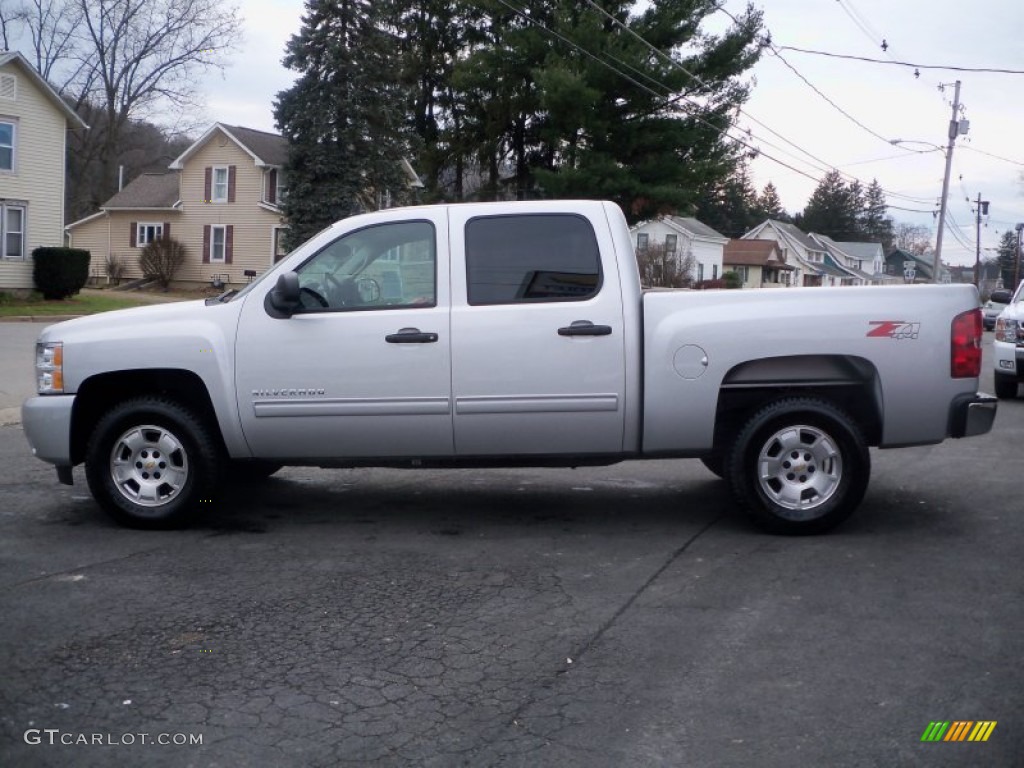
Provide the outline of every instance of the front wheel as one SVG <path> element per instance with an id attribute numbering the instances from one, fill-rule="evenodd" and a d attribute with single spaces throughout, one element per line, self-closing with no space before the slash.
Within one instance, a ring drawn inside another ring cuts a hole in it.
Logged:
<path id="1" fill-rule="evenodd" d="M 193 413 L 176 402 L 162 398 L 144 397 L 124 402 L 100 418 L 87 447 L 86 458 L 86 474 L 91 493 L 99 504 L 120 524 L 140 528 L 168 528 L 182 525 L 193 517 L 201 503 L 210 500 L 219 479 L 222 464 L 218 445 L 211 432 Z"/>
<path id="2" fill-rule="evenodd" d="M 727 457 L 725 471 L 736 499 L 760 526 L 772 532 L 793 535 L 822 533 L 838 525 L 856 509 L 863 497 L 870 477 L 870 457 L 866 443 L 854 421 L 831 403 L 813 398 L 788 398 L 769 404 L 756 413 L 739 432 Z"/>

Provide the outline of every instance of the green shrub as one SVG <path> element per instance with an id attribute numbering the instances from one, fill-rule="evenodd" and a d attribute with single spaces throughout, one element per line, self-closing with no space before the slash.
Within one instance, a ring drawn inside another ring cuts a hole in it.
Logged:
<path id="1" fill-rule="evenodd" d="M 722 274 L 722 280 L 725 285 L 725 288 L 730 289 L 738 289 L 742 287 L 743 281 L 742 276 L 737 272 L 733 270 L 729 270 Z"/>
<path id="2" fill-rule="evenodd" d="M 33 250 L 33 279 L 36 287 L 46 300 L 61 300 L 78 293 L 87 281 L 91 253 L 87 250 L 61 247 L 39 247 Z"/>

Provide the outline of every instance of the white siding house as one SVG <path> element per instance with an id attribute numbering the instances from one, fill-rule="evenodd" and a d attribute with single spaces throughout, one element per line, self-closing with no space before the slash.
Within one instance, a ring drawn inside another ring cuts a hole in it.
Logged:
<path id="1" fill-rule="evenodd" d="M 639 255 L 651 247 L 664 247 L 666 254 L 673 255 L 677 265 L 685 262 L 688 256 L 692 257 L 693 267 L 689 278 L 696 282 L 721 278 L 723 271 L 723 256 L 725 245 L 729 239 L 694 218 L 674 216 L 662 216 L 657 219 L 640 223 L 632 228 L 635 249 Z"/>
<path id="2" fill-rule="evenodd" d="M 86 125 L 19 52 L 0 52 L 0 290 L 24 290 L 33 288 L 31 253 L 39 246 L 63 246 L 66 137 L 67 129 L 87 129 Z"/>

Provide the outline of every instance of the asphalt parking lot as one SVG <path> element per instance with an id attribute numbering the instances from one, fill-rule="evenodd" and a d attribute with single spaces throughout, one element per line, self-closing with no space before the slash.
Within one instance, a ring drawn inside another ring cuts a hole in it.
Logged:
<path id="1" fill-rule="evenodd" d="M 117 529 L 92 504 L 79 467 L 74 488 L 58 485 L 52 468 L 30 457 L 19 426 L 0 426 L 0 766 L 796 766 L 1021 766 L 1024 759 L 1024 601 L 1021 439 L 1023 400 L 1004 402 L 991 435 L 932 447 L 873 452 L 874 477 L 863 506 L 842 529 L 823 537 L 791 539 L 761 535 L 734 511 L 724 486 L 696 462 L 646 462 L 583 470 L 424 471 L 288 469 L 262 486 L 238 489 L 191 531 L 152 533 Z M 921 742 L 922 733 L 935 721 L 996 721 L 988 742 Z"/>

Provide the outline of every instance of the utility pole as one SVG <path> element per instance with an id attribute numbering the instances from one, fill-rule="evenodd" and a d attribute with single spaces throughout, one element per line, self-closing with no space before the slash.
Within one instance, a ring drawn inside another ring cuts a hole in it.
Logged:
<path id="1" fill-rule="evenodd" d="M 943 183 L 933 268 L 933 282 L 940 283 L 941 259 L 941 254 L 949 185 L 953 152 L 956 138 L 960 133 L 960 124 L 958 120 L 961 81 L 957 80 L 955 84 L 955 93 L 952 108 L 952 114 L 948 129 L 948 136 L 949 140 L 946 155 L 945 171 Z"/>
<path id="2" fill-rule="evenodd" d="M 981 272 L 980 267 L 980 236 L 981 220 L 983 215 L 988 216 L 989 201 L 982 201 L 980 191 L 976 203 L 976 260 L 974 274 L 974 281 L 976 288 L 980 291 Z"/>

